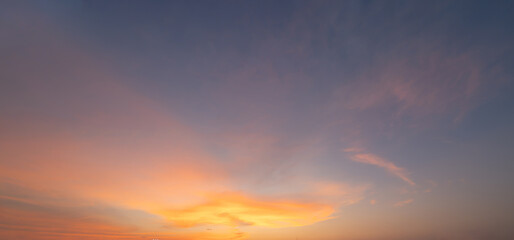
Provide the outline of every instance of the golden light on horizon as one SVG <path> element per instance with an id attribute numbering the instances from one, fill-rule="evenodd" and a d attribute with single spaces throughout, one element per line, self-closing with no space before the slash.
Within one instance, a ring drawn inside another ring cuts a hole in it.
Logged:
<path id="1" fill-rule="evenodd" d="M 192 206 L 180 209 L 168 210 L 160 213 L 170 221 L 180 227 L 191 227 L 199 225 L 214 225 L 237 226 L 243 226 L 247 225 L 269 227 L 274 228 L 300 226 L 312 224 L 321 221 L 329 219 L 331 215 L 335 210 L 332 206 L 324 204 L 314 203 L 304 203 L 279 200 L 265 201 L 253 199 L 238 193 L 225 193 L 211 196 L 207 202 Z"/>

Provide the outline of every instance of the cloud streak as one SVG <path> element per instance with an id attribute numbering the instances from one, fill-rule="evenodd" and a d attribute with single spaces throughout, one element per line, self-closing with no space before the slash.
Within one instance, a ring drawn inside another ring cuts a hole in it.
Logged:
<path id="1" fill-rule="evenodd" d="M 373 165 L 384 169 L 395 176 L 412 186 L 416 185 L 413 180 L 409 176 L 409 172 L 405 169 L 396 165 L 392 162 L 373 154 L 367 153 L 353 153 L 350 157 L 351 160 L 356 162 Z M 354 152 L 354 147 L 349 149 L 345 149 L 346 152 Z"/>

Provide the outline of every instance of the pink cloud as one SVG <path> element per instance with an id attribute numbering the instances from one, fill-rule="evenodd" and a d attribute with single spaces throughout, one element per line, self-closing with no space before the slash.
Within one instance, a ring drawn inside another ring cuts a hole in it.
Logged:
<path id="1" fill-rule="evenodd" d="M 452 117 L 458 120 L 476 105 L 478 98 L 486 89 L 485 84 L 495 84 L 499 82 L 497 74 L 484 68 L 479 54 L 475 52 L 462 52 L 448 53 L 438 42 L 432 43 L 423 42 L 401 47 L 409 50 L 410 54 L 393 56 L 387 55 L 377 55 L 377 61 L 372 63 L 367 70 L 350 81 L 334 89 L 332 107 L 338 111 L 373 111 L 379 109 L 392 109 L 391 121 L 396 122 L 401 120 L 402 115 L 412 117 L 419 121 L 423 121 L 428 116 L 438 116 L 448 114 L 454 114 Z"/>
<path id="2" fill-rule="evenodd" d="M 365 153 L 358 153 L 351 156 L 351 160 L 358 162 L 377 166 L 382 168 L 411 185 L 415 185 L 415 183 L 409 178 L 409 174 L 406 169 L 399 167 L 393 163 L 387 160 L 373 154 Z"/>

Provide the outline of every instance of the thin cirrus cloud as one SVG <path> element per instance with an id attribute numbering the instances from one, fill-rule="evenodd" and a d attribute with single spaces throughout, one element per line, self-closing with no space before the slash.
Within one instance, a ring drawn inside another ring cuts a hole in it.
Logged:
<path id="1" fill-rule="evenodd" d="M 483 82 L 484 76 L 489 76 L 493 82 L 499 81 L 491 71 L 482 67 L 480 56 L 476 53 L 464 51 L 450 54 L 443 51 L 445 47 L 435 43 L 428 44 L 422 41 L 423 44 L 415 43 L 402 47 L 411 50 L 410 55 L 389 57 L 379 53 L 376 57 L 380 59 L 387 58 L 387 60 L 377 62 L 371 70 L 358 76 L 359 81 L 354 81 L 336 90 L 335 96 L 340 96 L 344 101 L 343 107 L 350 109 L 367 110 L 390 106 L 394 106 L 398 114 L 405 114 L 426 116 L 430 114 L 441 114 L 449 110 L 453 110 L 457 108 L 467 110 L 473 102 L 474 98 L 480 93 Z"/>
<path id="2" fill-rule="evenodd" d="M 373 154 L 367 153 L 361 153 L 362 150 L 358 148 L 348 148 L 343 150 L 343 151 L 351 153 L 350 160 L 361 163 L 373 165 L 384 169 L 395 176 L 399 178 L 405 182 L 413 186 L 417 184 L 409 177 L 409 172 L 405 169 L 396 165 L 392 162 Z"/>

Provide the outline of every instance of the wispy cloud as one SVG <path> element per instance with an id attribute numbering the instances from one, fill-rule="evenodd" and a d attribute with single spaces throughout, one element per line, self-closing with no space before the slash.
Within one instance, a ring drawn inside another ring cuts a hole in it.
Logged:
<path id="1" fill-rule="evenodd" d="M 415 185 L 414 181 L 409 178 L 409 172 L 405 169 L 398 166 L 392 162 L 373 154 L 367 153 L 357 153 L 352 149 L 346 149 L 343 151 L 350 152 L 354 152 L 350 157 L 351 160 L 357 162 L 373 165 L 380 167 L 411 185 Z"/>

